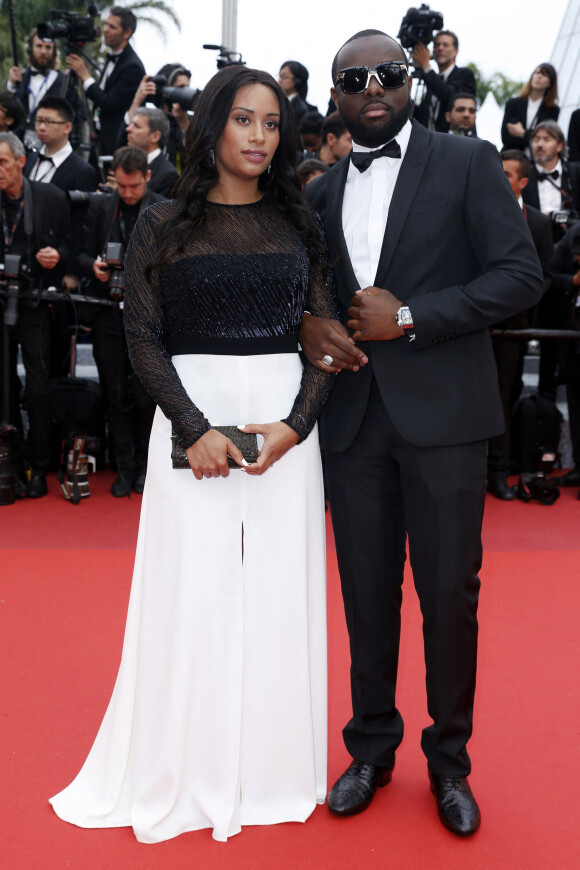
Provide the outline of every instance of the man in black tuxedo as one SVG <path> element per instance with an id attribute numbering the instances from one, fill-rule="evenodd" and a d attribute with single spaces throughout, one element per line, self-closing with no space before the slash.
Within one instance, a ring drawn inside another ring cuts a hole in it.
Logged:
<path id="1" fill-rule="evenodd" d="M 102 155 L 110 155 L 114 153 L 119 135 L 123 125 L 123 117 L 132 102 L 134 94 L 145 72 L 143 64 L 128 42 L 136 29 L 137 22 L 133 12 L 122 7 L 112 7 L 103 29 L 104 43 L 110 49 L 98 84 L 94 79 L 80 56 L 72 54 L 67 57 L 68 66 L 80 77 L 86 93 L 98 111 L 97 123 L 99 148 Z"/>
<path id="2" fill-rule="evenodd" d="M 179 173 L 173 164 L 164 156 L 163 151 L 168 139 L 170 128 L 169 119 L 165 112 L 160 109 L 147 107 L 141 107 L 136 110 L 130 123 L 127 127 L 127 143 L 140 148 L 146 153 L 148 165 L 151 173 L 149 184 L 149 189 L 165 198 L 171 198 L 173 188 L 179 177 Z"/>
<path id="3" fill-rule="evenodd" d="M 523 201 L 548 215 L 561 211 L 580 212 L 580 163 L 569 162 L 566 158 L 566 144 L 563 132 L 554 120 L 540 121 L 534 128 L 530 142 L 532 161 L 529 182 L 522 192 Z M 548 339 L 540 341 L 539 393 L 554 400 L 565 366 L 565 345 L 561 340 Z M 568 321 L 568 308 L 563 298 L 555 289 L 551 289 L 544 296 L 538 309 L 537 324 L 539 328 L 556 329 L 564 328 Z M 553 224 L 555 244 L 566 234 L 566 224 Z"/>
<path id="4" fill-rule="evenodd" d="M 411 56 L 416 68 L 422 71 L 421 76 L 425 86 L 422 101 L 414 108 L 414 118 L 429 129 L 441 132 L 449 132 L 449 122 L 446 118 L 450 99 L 454 93 L 464 92 L 476 95 L 476 86 L 474 73 L 468 68 L 456 67 L 455 62 L 458 52 L 458 38 L 452 31 L 440 31 L 434 39 L 433 56 L 438 67 L 438 74 L 430 67 L 431 55 L 428 49 L 422 42 L 418 42 L 413 49 Z"/>
<path id="5" fill-rule="evenodd" d="M 86 113 L 76 90 L 75 84 L 71 79 L 67 81 L 64 73 L 56 69 L 57 61 L 57 42 L 53 40 L 44 40 L 39 37 L 36 28 L 28 36 L 26 44 L 27 57 L 29 65 L 24 69 L 14 66 L 9 70 L 8 91 L 12 93 L 20 100 L 26 111 L 26 128 L 25 141 L 28 147 L 35 147 L 38 143 L 35 133 L 34 120 L 39 103 L 45 96 L 60 96 L 66 91 L 66 97 L 72 108 L 76 120 L 81 121 L 86 120 Z"/>
<path id="6" fill-rule="evenodd" d="M 503 433 L 490 439 L 488 453 L 488 490 L 501 500 L 510 501 L 516 499 L 516 490 L 507 483 L 510 470 L 510 421 L 514 403 L 514 394 L 517 381 L 521 379 L 524 351 L 524 342 L 517 338 L 494 338 L 493 347 L 498 375 L 498 380 L 506 427 Z M 522 150 L 512 149 L 500 153 L 503 169 L 523 212 L 539 258 L 543 277 L 543 294 L 550 290 L 552 279 L 552 264 L 553 244 L 551 219 L 537 209 L 523 202 L 522 193 L 527 185 L 531 169 L 530 162 Z M 496 329 L 525 329 L 530 325 L 528 321 L 529 312 L 523 310 L 495 325 Z"/>
<path id="7" fill-rule="evenodd" d="M 142 494 L 145 480 L 148 444 L 155 405 L 132 370 L 127 351 L 122 311 L 117 308 L 103 308 L 94 312 L 91 322 L 94 356 L 104 397 L 109 429 L 114 444 L 118 475 L 111 488 L 114 497 L 128 496 L 132 490 Z M 163 198 L 146 188 L 150 173 L 144 152 L 139 148 L 129 146 L 116 150 L 111 168 L 118 188 L 114 193 L 92 199 L 83 231 L 84 242 L 78 257 L 81 273 L 94 279 L 93 290 L 94 295 L 111 295 L 111 279 L 120 275 L 110 269 L 103 257 L 108 243 L 121 243 L 125 252 L 140 211 Z M 123 298 L 120 292 L 114 298 Z"/>
<path id="8" fill-rule="evenodd" d="M 503 173 L 496 149 L 483 140 L 432 133 L 410 119 L 410 82 L 403 48 L 386 34 L 372 30 L 354 35 L 339 51 L 333 63 L 333 98 L 353 138 L 353 152 L 308 185 L 305 193 L 322 218 L 335 271 L 343 324 L 305 315 L 299 339 L 307 355 L 320 369 L 339 373 L 321 420 L 321 436 L 350 643 L 353 716 L 342 733 L 353 762 L 329 793 L 329 810 L 343 816 L 365 810 L 379 786 L 389 783 L 404 724 L 395 702 L 405 544 L 408 535 L 411 564 L 423 614 L 428 711 L 434 723 L 423 731 L 422 743 L 441 821 L 456 834 L 471 834 L 479 827 L 480 813 L 466 779 L 471 767 L 466 747 L 471 733 L 476 670 L 478 577 L 482 556 L 481 529 L 486 483 L 486 439 L 500 432 L 504 425 L 488 326 L 537 302 L 543 282 L 537 258 L 525 221 Z M 349 337 L 361 345 L 353 354 Z"/>
<path id="9" fill-rule="evenodd" d="M 21 278 L 21 288 L 17 308 L 17 319 L 10 336 L 11 422 L 22 432 L 18 402 L 19 386 L 16 370 L 16 348 L 21 345 L 26 377 L 26 402 L 29 420 L 28 459 L 32 472 L 26 491 L 27 497 L 38 498 L 47 494 L 46 474 L 49 464 L 50 403 L 48 362 L 50 349 L 50 322 L 48 304 L 34 298 L 34 290 L 60 285 L 70 246 L 70 231 L 69 212 L 65 194 L 56 187 L 29 181 L 22 176 L 26 160 L 23 143 L 12 133 L 1 133 L 0 138 L 0 194 L 3 231 L 0 242 L 0 263 L 7 254 L 20 255 L 26 270 L 26 278 Z M 22 480 L 22 467 L 25 463 L 22 443 L 16 445 L 17 466 L 16 477 Z"/>

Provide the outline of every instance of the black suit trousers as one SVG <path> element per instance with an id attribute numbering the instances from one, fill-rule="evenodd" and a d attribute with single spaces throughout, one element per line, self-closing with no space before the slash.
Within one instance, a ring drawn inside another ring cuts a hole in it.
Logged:
<path id="1" fill-rule="evenodd" d="M 403 720 L 395 704 L 403 576 L 407 535 L 414 582 L 422 610 L 428 711 L 434 723 L 423 730 L 422 747 L 432 772 L 445 775 L 468 775 L 471 768 L 466 746 L 471 734 L 477 651 L 477 608 L 480 583 L 478 576 L 482 558 L 481 530 L 486 482 L 486 441 L 447 447 L 414 447 L 396 432 L 374 380 L 363 424 L 352 446 L 344 452 L 325 452 L 328 489 L 351 651 L 351 684 L 353 715 L 343 732 L 346 748 L 355 759 L 393 768 L 396 749 L 403 737 Z"/>

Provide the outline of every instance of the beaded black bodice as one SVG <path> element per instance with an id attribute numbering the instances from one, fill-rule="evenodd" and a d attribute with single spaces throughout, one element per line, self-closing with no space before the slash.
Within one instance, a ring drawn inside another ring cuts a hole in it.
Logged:
<path id="1" fill-rule="evenodd" d="M 287 218 L 265 197 L 256 204 L 232 206 L 208 203 L 204 224 L 197 228 L 179 256 L 149 282 L 145 279 L 145 266 L 154 258 L 159 228 L 174 213 L 175 205 L 171 202 L 155 203 L 141 215 L 132 235 L 126 262 L 125 326 L 130 355 L 135 371 L 152 397 L 171 421 L 184 445 L 190 445 L 210 428 L 209 422 L 187 394 L 171 361 L 170 348 L 188 339 L 212 339 L 236 342 L 296 335 L 305 309 L 318 316 L 337 317 L 330 271 L 327 262 L 311 267 L 305 246 Z M 285 421 L 304 439 L 311 430 L 330 391 L 332 379 L 305 360 L 300 390 Z"/>

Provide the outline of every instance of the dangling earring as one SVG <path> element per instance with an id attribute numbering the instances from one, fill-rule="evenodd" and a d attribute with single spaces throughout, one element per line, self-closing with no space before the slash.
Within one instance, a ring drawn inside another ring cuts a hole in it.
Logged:
<path id="1" fill-rule="evenodd" d="M 269 175 L 271 174 L 272 166 L 270 163 L 267 168 L 267 174 Z"/>
<path id="2" fill-rule="evenodd" d="M 210 164 L 215 167 L 215 153 L 212 147 L 209 151 L 209 156 Z"/>

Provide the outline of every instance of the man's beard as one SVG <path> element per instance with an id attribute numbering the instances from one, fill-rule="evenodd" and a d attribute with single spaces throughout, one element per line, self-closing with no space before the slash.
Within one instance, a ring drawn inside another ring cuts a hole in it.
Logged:
<path id="1" fill-rule="evenodd" d="M 338 110 L 345 125 L 356 143 L 368 148 L 375 149 L 392 140 L 400 131 L 410 117 L 412 104 L 410 98 L 408 102 L 399 112 L 391 113 L 388 119 L 384 124 L 370 126 L 358 120 L 353 120 L 345 117 L 339 105 Z"/>

